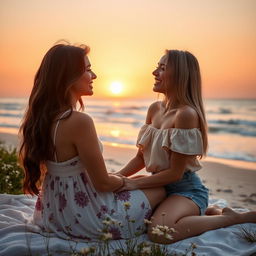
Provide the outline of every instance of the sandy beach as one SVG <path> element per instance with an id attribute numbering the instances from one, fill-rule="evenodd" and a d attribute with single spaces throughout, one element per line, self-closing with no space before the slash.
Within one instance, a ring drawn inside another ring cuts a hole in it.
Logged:
<path id="1" fill-rule="evenodd" d="M 202 179 L 204 183 L 210 190 L 210 198 L 220 199 L 221 198 L 227 200 L 229 206 L 233 208 L 246 208 L 250 210 L 256 210 L 256 163 L 212 158 L 207 158 L 202 161 L 203 168 L 197 173 Z M 104 144 L 104 149 L 103 153 L 108 171 L 112 172 L 118 170 L 136 154 L 136 147 L 123 147 L 113 144 Z M 0 141 L 5 142 L 8 146 L 18 146 L 18 137 L 14 134 L 0 133 Z M 145 174 L 145 170 L 139 172 Z"/>

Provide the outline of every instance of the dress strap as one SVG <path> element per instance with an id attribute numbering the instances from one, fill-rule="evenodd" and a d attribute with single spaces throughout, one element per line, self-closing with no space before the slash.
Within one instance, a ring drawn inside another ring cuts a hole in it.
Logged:
<path id="1" fill-rule="evenodd" d="M 57 158 L 56 145 L 56 139 L 57 129 L 59 125 L 60 120 L 64 117 L 66 113 L 70 112 L 71 111 L 70 109 L 68 110 L 63 113 L 62 114 L 59 118 L 55 127 L 54 133 L 53 142 L 55 148 L 54 153 L 55 162 L 58 162 Z"/>

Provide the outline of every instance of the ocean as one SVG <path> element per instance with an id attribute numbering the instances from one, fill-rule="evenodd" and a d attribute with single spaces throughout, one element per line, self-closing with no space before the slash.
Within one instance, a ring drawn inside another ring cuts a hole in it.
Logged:
<path id="1" fill-rule="evenodd" d="M 234 99 L 236 100 L 226 99 L 210 99 L 205 101 L 206 115 L 209 128 L 209 145 L 208 156 L 226 159 L 239 160 L 251 162 L 256 162 L 256 100 Z M 136 142 L 137 137 L 140 127 L 144 124 L 147 108 L 156 99 L 112 100 L 99 100 L 89 97 L 84 98 L 85 106 L 85 111 L 94 119 L 97 132 L 100 139 L 104 142 L 110 144 L 126 146 L 134 146 Z M 4 132 L 8 133 L 17 134 L 23 115 L 25 111 L 28 99 L 26 98 L 0 98 L 0 132 Z"/>

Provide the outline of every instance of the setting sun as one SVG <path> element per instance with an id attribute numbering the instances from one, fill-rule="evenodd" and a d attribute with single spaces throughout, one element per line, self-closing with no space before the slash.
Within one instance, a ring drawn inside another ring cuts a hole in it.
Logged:
<path id="1" fill-rule="evenodd" d="M 123 89 L 123 84 L 120 82 L 114 81 L 116 82 L 112 82 L 110 86 L 110 90 L 112 93 L 117 95 L 118 94 L 122 93 Z"/>

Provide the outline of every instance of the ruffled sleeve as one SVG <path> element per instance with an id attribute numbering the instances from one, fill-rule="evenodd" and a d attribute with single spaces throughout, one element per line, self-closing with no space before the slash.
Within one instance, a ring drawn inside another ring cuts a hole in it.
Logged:
<path id="1" fill-rule="evenodd" d="M 197 128 L 189 129 L 185 129 L 173 128 L 172 130 L 167 133 L 164 134 L 163 139 L 163 145 L 162 143 L 163 148 L 171 150 L 171 151 L 189 155 L 202 155 L 203 153 L 203 145 L 202 136 L 200 130 Z"/>
<path id="2" fill-rule="evenodd" d="M 151 140 L 151 136 L 152 138 L 151 133 L 149 128 L 150 127 L 146 124 L 142 126 L 140 131 L 139 132 L 137 139 L 136 145 L 139 149 L 143 150 L 150 142 Z"/>

